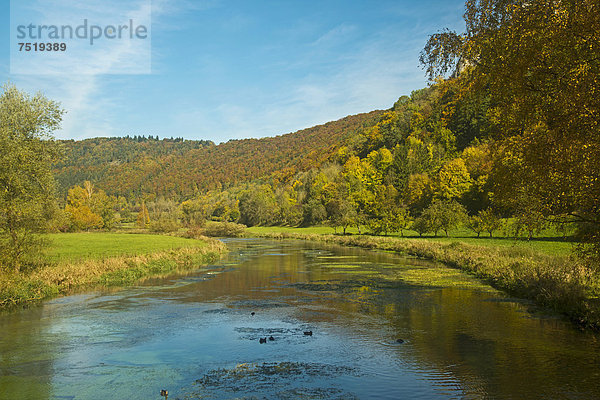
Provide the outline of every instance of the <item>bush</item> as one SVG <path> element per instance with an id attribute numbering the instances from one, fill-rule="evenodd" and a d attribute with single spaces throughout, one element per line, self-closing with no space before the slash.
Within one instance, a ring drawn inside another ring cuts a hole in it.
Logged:
<path id="1" fill-rule="evenodd" d="M 203 232 L 205 236 L 214 237 L 240 237 L 244 234 L 246 227 L 245 225 L 232 222 L 214 222 L 209 224 L 205 227 Z"/>
<path id="2" fill-rule="evenodd" d="M 179 223 L 171 219 L 161 218 L 161 219 L 154 221 L 150 223 L 150 229 L 152 232 L 163 233 L 168 233 L 173 232 L 178 230 L 180 226 Z"/>

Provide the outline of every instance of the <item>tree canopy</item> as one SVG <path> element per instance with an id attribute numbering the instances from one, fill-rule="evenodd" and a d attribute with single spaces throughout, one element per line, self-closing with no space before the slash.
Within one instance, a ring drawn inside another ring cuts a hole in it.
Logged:
<path id="1" fill-rule="evenodd" d="M 453 73 L 461 97 L 484 93 L 490 97 L 488 113 L 491 132 L 498 140 L 495 150 L 495 176 L 497 198 L 512 208 L 527 195 L 538 207 L 537 211 L 546 217 L 559 216 L 582 225 L 582 239 L 594 244 L 595 254 L 600 256 L 600 138 L 598 134 L 600 117 L 600 4 L 594 0 L 467 0 L 465 13 L 466 31 L 460 34 L 446 30 L 431 36 L 421 55 L 421 61 L 432 79 L 439 74 Z"/>
<path id="2" fill-rule="evenodd" d="M 0 99 L 0 175 L 0 265 L 17 272 L 30 265 L 36 249 L 41 245 L 40 239 L 35 234 L 44 230 L 55 209 L 55 189 L 51 166 L 59 154 L 59 150 L 51 135 L 59 126 L 64 112 L 56 102 L 49 100 L 40 94 L 30 96 L 18 90 L 15 86 L 8 84 L 3 86 L 3 91 Z"/>

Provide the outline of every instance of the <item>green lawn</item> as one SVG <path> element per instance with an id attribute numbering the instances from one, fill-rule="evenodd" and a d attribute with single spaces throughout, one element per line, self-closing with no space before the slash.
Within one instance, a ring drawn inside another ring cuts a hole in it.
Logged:
<path id="1" fill-rule="evenodd" d="M 418 233 L 411 231 L 404 231 L 404 237 L 425 239 L 440 242 L 461 242 L 485 246 L 496 247 L 518 248 L 528 251 L 538 252 L 550 255 L 568 255 L 572 250 L 574 243 L 563 241 L 558 233 L 550 230 L 542 232 L 543 237 L 539 238 L 535 238 L 529 241 L 522 239 L 516 240 L 512 238 L 498 237 L 490 238 L 483 235 L 479 238 L 472 232 L 466 229 L 460 228 L 449 232 L 450 237 L 445 237 L 443 232 L 439 232 L 439 237 L 427 236 L 419 237 Z M 334 234 L 333 228 L 326 226 L 304 227 L 306 228 L 294 227 L 286 227 L 274 226 L 272 227 L 251 227 L 246 230 L 250 233 L 265 233 L 269 232 L 284 233 L 319 234 Z M 357 234 L 358 232 L 355 227 L 347 229 L 347 233 Z M 391 237 L 399 237 L 399 234 L 392 234 Z M 341 233 L 340 228 L 336 232 Z"/>
<path id="2" fill-rule="evenodd" d="M 59 261 L 75 261 L 83 259 L 101 259 L 107 257 L 124 255 L 128 256 L 152 253 L 172 249 L 186 247 L 200 247 L 206 244 L 202 241 L 178 237 L 161 235 L 99 232 L 87 232 L 83 233 L 62 233 L 45 235 L 51 242 L 47 253 L 52 260 Z"/>

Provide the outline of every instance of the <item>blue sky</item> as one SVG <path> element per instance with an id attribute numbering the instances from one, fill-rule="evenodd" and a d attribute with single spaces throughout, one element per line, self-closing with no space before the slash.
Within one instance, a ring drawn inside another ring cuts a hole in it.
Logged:
<path id="1" fill-rule="evenodd" d="M 352 114 L 390 107 L 397 98 L 427 84 L 424 73 L 418 63 L 418 55 L 430 34 L 445 27 L 462 30 L 464 0 L 382 1 L 343 1 L 331 0 L 309 1 L 152 0 L 151 53 L 151 74 L 106 74 L 102 70 L 80 75 L 71 71 L 53 76 L 10 74 L 10 8 L 8 0 L 0 0 L 0 14 L 4 20 L 0 25 L 0 82 L 10 81 L 27 92 L 43 92 L 47 97 L 59 101 L 68 112 L 56 137 L 79 139 L 102 136 L 145 135 L 213 140 L 218 143 L 231 139 L 271 136 L 291 132 Z M 48 2 L 72 4 L 72 0 L 30 0 L 43 7 Z"/>

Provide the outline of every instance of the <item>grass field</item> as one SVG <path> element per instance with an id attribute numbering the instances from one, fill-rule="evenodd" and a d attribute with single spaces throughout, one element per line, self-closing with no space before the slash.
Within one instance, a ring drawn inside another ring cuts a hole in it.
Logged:
<path id="1" fill-rule="evenodd" d="M 180 248 L 199 247 L 205 246 L 205 242 L 197 240 L 172 236 L 145 234 L 111 233 L 105 232 L 86 232 L 84 233 L 62 233 L 45 235 L 50 242 L 47 254 L 51 261 L 62 262 L 72 262 L 87 259 L 102 259 L 117 256 L 133 256 Z"/>
<path id="2" fill-rule="evenodd" d="M 6 308 L 35 302 L 52 297 L 98 286 L 130 286 L 149 277 L 162 276 L 197 269 L 204 265 L 214 262 L 227 250 L 222 242 L 210 238 L 202 237 L 194 239 L 163 235 L 93 232 L 91 233 L 66 233 L 45 235 L 49 242 L 47 252 L 48 262 L 34 270 L 17 272 L 4 271 L 0 272 L 0 308 Z"/>
<path id="3" fill-rule="evenodd" d="M 436 237 L 430 236 L 419 237 L 418 233 L 411 231 L 404 231 L 404 237 L 409 238 L 416 238 L 428 240 L 435 242 L 446 243 L 459 242 L 488 247 L 497 247 L 518 249 L 522 249 L 527 252 L 537 252 L 549 255 L 569 255 L 571 252 L 575 243 L 562 240 L 559 234 L 552 231 L 547 231 L 542 233 L 543 237 L 537 238 L 530 240 L 501 237 L 496 237 L 490 238 L 483 235 L 479 238 L 467 229 L 459 229 L 449 232 L 450 237 L 440 236 Z M 304 227 L 289 227 L 273 226 L 271 227 L 251 227 L 246 230 L 249 234 L 282 233 L 315 234 L 334 234 L 333 228 L 326 226 Z M 349 228 L 346 233 L 358 234 L 357 228 Z M 388 236 L 391 237 L 400 237 L 399 233 Z M 340 228 L 336 232 L 341 233 Z"/>

